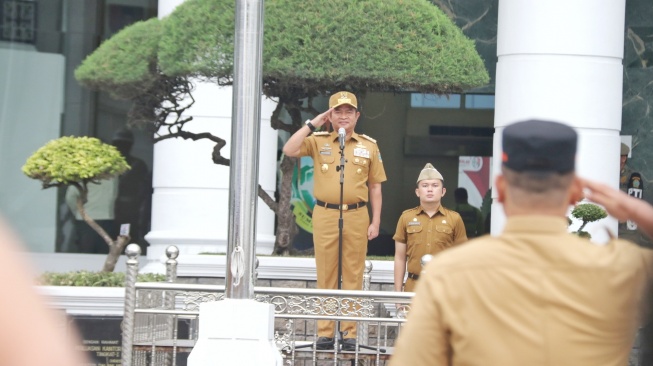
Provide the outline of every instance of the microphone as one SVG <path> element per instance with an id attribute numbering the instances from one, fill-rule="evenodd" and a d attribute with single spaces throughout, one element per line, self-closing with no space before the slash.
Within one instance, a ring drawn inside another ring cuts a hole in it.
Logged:
<path id="1" fill-rule="evenodd" d="M 342 150 L 344 150 L 345 143 L 345 139 L 346 133 L 345 129 L 341 127 L 341 128 L 338 129 L 338 134 L 339 138 L 340 148 Z"/>

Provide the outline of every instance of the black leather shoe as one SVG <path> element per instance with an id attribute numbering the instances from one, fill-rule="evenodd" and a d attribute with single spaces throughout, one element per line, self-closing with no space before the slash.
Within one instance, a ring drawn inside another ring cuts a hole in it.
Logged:
<path id="1" fill-rule="evenodd" d="M 342 344 L 342 350 L 345 351 L 355 351 L 356 349 L 356 339 L 354 338 L 344 338 Z"/>
<path id="2" fill-rule="evenodd" d="M 333 350 L 334 348 L 334 339 L 330 337 L 319 337 L 316 342 L 315 346 L 316 350 Z"/>

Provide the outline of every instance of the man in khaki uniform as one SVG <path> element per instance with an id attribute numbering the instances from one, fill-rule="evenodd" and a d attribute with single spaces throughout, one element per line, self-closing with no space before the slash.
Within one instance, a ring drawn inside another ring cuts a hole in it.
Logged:
<path id="1" fill-rule="evenodd" d="M 643 184 L 641 174 L 635 171 L 627 164 L 628 156 L 630 149 L 626 144 L 621 143 L 620 162 L 620 190 L 638 199 L 643 199 Z M 642 235 L 637 229 L 637 225 L 628 220 L 619 221 L 618 230 L 618 236 L 620 238 L 632 241 L 641 245 L 650 247 L 651 243 L 649 239 Z"/>
<path id="2" fill-rule="evenodd" d="M 340 164 L 340 145 L 337 131 L 343 127 L 346 133 L 344 151 L 345 158 L 343 192 L 342 265 L 342 289 L 351 290 L 362 290 L 363 273 L 368 241 L 378 236 L 379 230 L 382 200 L 381 183 L 386 180 L 380 152 L 375 140 L 365 135 L 360 135 L 353 131 L 360 116 L 356 97 L 351 93 L 344 91 L 332 94 L 329 100 L 329 109 L 312 120 L 306 121 L 306 125 L 292 135 L 283 148 L 283 153 L 290 157 L 311 156 L 314 162 L 314 194 L 316 201 L 312 217 L 317 279 L 317 287 L 321 289 L 338 289 L 338 277 L 340 197 L 340 173 L 337 169 Z M 319 321 L 317 349 L 333 349 L 335 328 L 334 321 Z M 343 321 L 340 327 L 344 335 L 343 350 L 355 351 L 356 323 Z M 315 132 L 329 120 L 333 127 L 333 132 Z M 371 204 L 372 218 L 371 223 L 367 207 L 368 198 Z"/>
<path id="3" fill-rule="evenodd" d="M 495 187 L 507 218 L 503 234 L 496 237 L 485 236 L 439 254 L 428 264 L 418 285 L 407 323 L 400 335 L 390 365 L 485 365 L 517 366 L 562 365 L 624 366 L 628 364 L 628 357 L 640 319 L 642 302 L 653 275 L 653 252 L 617 238 L 602 246 L 568 233 L 566 210 L 582 198 L 582 182 L 574 173 L 577 133 L 565 124 L 542 121 L 524 121 L 507 126 L 503 132 L 502 174 L 497 177 Z"/>
<path id="4" fill-rule="evenodd" d="M 466 230 L 462 219 L 457 212 L 447 209 L 441 205 L 441 200 L 446 192 L 442 175 L 428 162 L 420 173 L 415 192 L 420 201 L 420 206 L 404 211 L 399 219 L 394 237 L 395 243 L 394 274 L 394 290 L 412 292 L 422 270 L 421 259 L 425 254 L 435 254 L 454 245 L 467 241 Z M 408 278 L 404 286 L 404 278 L 407 266 L 408 272 Z"/>

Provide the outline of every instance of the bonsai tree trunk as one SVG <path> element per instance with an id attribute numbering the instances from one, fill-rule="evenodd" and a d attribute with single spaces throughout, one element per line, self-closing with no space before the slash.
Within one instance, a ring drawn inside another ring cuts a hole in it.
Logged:
<path id="1" fill-rule="evenodd" d="M 101 226 L 96 223 L 94 219 L 87 215 L 83 205 L 88 193 L 82 190 L 81 194 L 77 198 L 76 205 L 78 210 L 84 221 L 100 235 L 109 247 L 109 253 L 106 258 L 101 272 L 113 272 L 116 264 L 124 248 L 130 239 L 129 235 L 119 235 L 115 241 L 111 238 Z"/>
<path id="2" fill-rule="evenodd" d="M 289 255 L 293 240 L 297 232 L 293 213 L 290 207 L 290 203 L 293 172 L 297 159 L 284 156 L 280 164 L 282 177 L 279 195 L 279 200 L 276 212 L 277 214 L 277 232 L 274 246 L 275 254 L 282 255 Z"/>
<path id="3" fill-rule="evenodd" d="M 101 272 L 113 272 L 115 268 L 118 259 L 122 253 L 124 248 L 130 240 L 130 236 L 126 235 L 119 235 L 116 241 L 112 241 L 109 245 L 109 253 L 106 258 Z"/>

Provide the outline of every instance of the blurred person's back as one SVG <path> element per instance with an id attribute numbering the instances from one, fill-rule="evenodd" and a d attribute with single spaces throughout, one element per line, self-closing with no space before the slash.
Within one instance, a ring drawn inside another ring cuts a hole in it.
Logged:
<path id="1" fill-rule="evenodd" d="M 454 196 L 456 204 L 453 209 L 455 211 L 459 213 L 464 223 L 467 237 L 470 239 L 485 234 L 485 227 L 483 215 L 479 209 L 473 206 L 468 203 L 468 193 L 465 188 L 459 187 L 454 192 Z"/>

